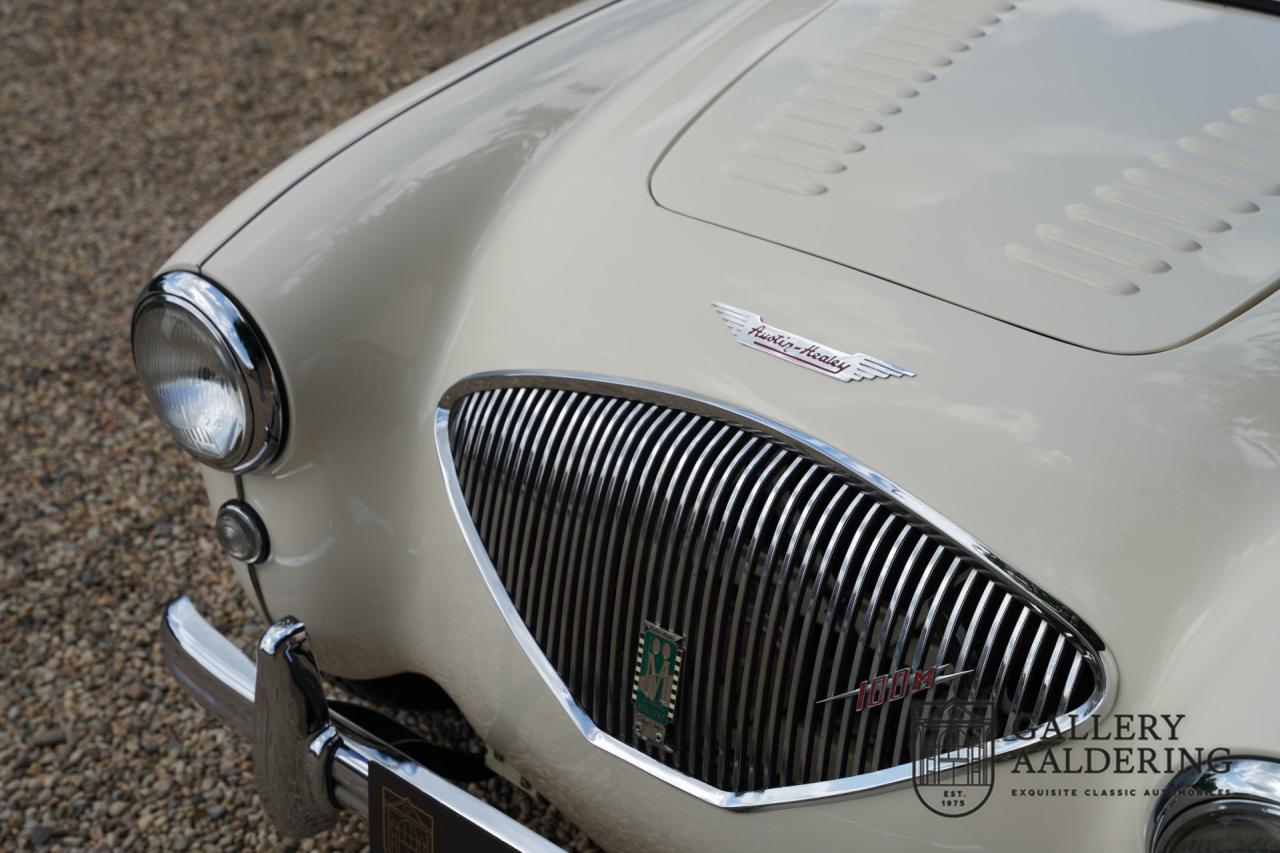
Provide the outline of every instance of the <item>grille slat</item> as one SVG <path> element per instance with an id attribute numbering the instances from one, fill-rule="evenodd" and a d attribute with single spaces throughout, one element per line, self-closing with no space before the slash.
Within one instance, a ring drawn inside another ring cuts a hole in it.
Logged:
<path id="1" fill-rule="evenodd" d="M 452 399 L 442 435 L 459 495 L 493 573 L 531 637 L 586 715 L 603 731 L 681 773 L 727 792 L 761 792 L 911 766 L 911 704 L 947 696 L 994 702 L 997 732 L 1012 733 L 1097 703 L 1102 670 L 1094 653 L 1023 587 L 903 505 L 882 485 L 770 428 L 665 398 L 631 398 L 579 383 L 511 382 L 473 389 Z M 642 623 L 648 621 L 683 638 L 684 656 L 674 715 L 661 744 L 635 735 L 633 675 Z M 933 665 L 939 675 L 972 669 L 973 673 L 913 694 L 909 679 Z"/>
<path id="2" fill-rule="evenodd" d="M 973 619 L 965 632 L 955 667 L 955 671 L 962 671 L 971 669 L 977 670 L 976 661 L 971 664 L 970 653 L 973 649 L 973 641 L 978 634 L 992 597 L 998 588 L 989 580 L 984 587 L 975 609 Z M 950 682 L 948 694 L 952 698 L 958 695 L 962 682 L 958 679 Z M 975 671 L 970 683 L 975 683 L 979 674 Z"/>
<path id="3" fill-rule="evenodd" d="M 826 689 L 820 692 L 814 702 L 844 691 L 846 682 L 851 682 L 850 687 L 857 686 L 856 673 L 850 673 L 843 663 L 845 645 L 850 633 L 848 617 L 831 629 L 850 568 L 854 562 L 858 546 L 881 507 L 878 503 L 870 503 L 849 543 L 835 584 L 835 588 L 829 599 L 824 640 L 834 636 L 836 644 L 828 674 Z M 813 763 L 817 775 L 822 778 L 836 778 L 839 774 L 829 766 L 832 736 L 840 734 L 831 723 L 837 706 L 827 702 L 823 706 L 822 717 L 818 735 L 814 742 L 815 752 Z M 855 603 L 864 574 L 859 571 L 854 587 L 849 596 L 850 607 Z M 825 660 L 823 649 L 819 649 L 819 660 Z"/>
<path id="4" fill-rule="evenodd" d="M 732 610 L 725 620 L 721 619 L 721 607 L 717 607 L 716 625 L 728 624 L 728 639 L 721 655 L 713 645 L 711 658 L 720 665 L 715 679 L 708 684 L 712 697 L 719 692 L 719 700 L 716 716 L 718 724 L 713 731 L 713 743 L 717 743 L 715 783 L 722 789 L 732 788 L 727 776 L 733 732 L 728 725 L 730 710 L 737 697 L 733 689 L 733 678 L 741 673 L 741 648 L 739 644 L 739 632 L 745 615 L 743 606 L 755 573 L 755 554 L 759 531 L 778 488 L 775 482 L 772 488 L 765 484 L 772 473 L 787 460 L 786 452 L 776 451 L 760 481 L 746 497 L 746 506 L 740 517 L 727 558 L 727 566 L 736 571 L 736 578 L 726 578 L 719 603 L 728 605 L 728 593 L 733 587 L 733 580 L 738 581 Z M 758 520 L 749 535 L 745 551 L 741 551 L 742 535 L 753 516 Z M 783 480 L 802 463 L 793 458 L 778 479 Z M 719 638 L 725 631 L 712 628 L 712 637 Z M 746 554 L 745 560 L 739 561 L 740 552 Z M 722 685 L 718 691 L 715 685 Z"/>
<path id="5" fill-rule="evenodd" d="M 832 631 L 820 629 L 813 667 L 808 680 L 807 700 L 803 705 L 803 722 L 795 733 L 795 752 L 799 760 L 795 781 L 807 779 L 812 755 L 822 738 L 814 736 L 812 725 L 817 703 L 831 693 L 820 692 L 824 674 L 822 663 L 826 660 L 824 653 Z M 857 523 L 862 506 L 870 501 L 865 493 L 857 493 L 842 512 L 818 571 L 808 604 L 805 627 L 802 631 L 801 649 L 807 649 L 807 633 L 815 623 L 815 616 L 821 612 L 821 602 L 830 568 L 838 552 L 838 544 L 852 525 Z M 819 624 L 823 626 L 829 624 L 830 612 Z M 835 579 L 833 586 L 838 589 L 841 580 Z M 798 667 L 796 675 L 798 682 L 800 674 Z"/>
<path id="6" fill-rule="evenodd" d="M 532 535 L 535 519 L 550 503 L 536 499 L 544 494 L 548 472 L 554 471 L 550 459 L 559 447 L 567 413 L 565 392 L 555 391 L 548 397 L 544 394 L 541 415 L 530 424 L 533 431 L 531 451 L 527 454 L 529 464 L 525 467 L 512 509 L 511 528 L 515 534 L 505 559 L 518 567 L 514 595 L 535 632 L 540 628 L 532 594 L 536 576 L 531 543 L 537 544 L 543 537 Z"/>
<path id="7" fill-rule="evenodd" d="M 956 598 L 949 616 L 937 653 L 939 660 L 950 660 L 949 656 L 951 642 L 955 635 L 957 624 L 962 614 L 966 612 L 966 605 L 975 583 L 981 577 L 977 571 L 971 569 L 968 574 Z M 962 658 L 952 666 L 955 671 L 964 670 Z M 929 700 L 934 700 L 936 687 L 930 689 L 927 695 Z"/>
<path id="8" fill-rule="evenodd" d="M 619 517 L 631 488 L 636 458 L 652 434 L 652 430 L 660 423 L 664 413 L 651 406 L 644 406 L 628 434 L 626 445 L 616 459 L 603 511 L 606 519 L 597 533 L 593 564 L 596 568 L 593 585 L 598 594 L 598 607 L 593 614 L 592 626 L 596 641 L 588 649 L 590 667 L 584 673 L 586 684 L 582 695 L 593 695 L 591 710 L 603 719 L 609 710 L 611 680 L 596 675 L 610 670 L 603 655 L 607 654 L 611 614 L 617 614 L 622 604 L 614 599 L 622 586 L 616 571 L 617 561 L 612 558 L 614 543 L 619 533 Z"/>
<path id="9" fill-rule="evenodd" d="M 487 430 L 482 450 L 475 463 L 474 497 L 469 500 L 472 518 L 483 540 L 487 541 L 492 533 L 492 505 L 498 492 L 497 473 L 501 469 L 493 455 L 508 447 L 498 437 L 507 434 L 507 429 L 516 413 L 518 398 L 524 397 L 525 389 L 504 389 L 501 393 L 501 401 L 495 413 L 495 421 L 491 428 L 487 423 L 482 425 L 482 430 Z"/>
<path id="10" fill-rule="evenodd" d="M 828 519 L 838 500 L 849 491 L 833 472 L 826 472 L 808 503 L 792 537 L 786 559 L 787 576 L 777 589 L 778 603 L 785 599 L 787 606 L 780 633 L 774 634 L 772 613 L 766 635 L 773 644 L 771 651 L 774 676 L 768 696 L 779 697 L 786 695 L 784 688 L 788 673 L 787 662 L 793 662 L 791 654 L 797 647 L 791 640 L 799 603 L 804 590 L 805 575 L 812 561 L 813 551 Z M 773 767 L 778 784 L 786 784 L 788 768 L 788 751 L 782 730 L 783 716 L 793 709 L 791 705 L 776 700 L 769 703 L 764 743 L 757 748 L 761 757 L 776 756 Z M 762 704 L 766 695 L 762 692 L 757 695 L 757 722 L 763 715 Z M 815 524 L 807 524 L 824 499 L 826 505 Z M 796 559 L 802 545 L 804 554 Z"/>
<path id="11" fill-rule="evenodd" d="M 801 562 L 800 575 L 794 585 L 783 640 L 784 648 L 799 651 L 798 659 L 803 660 L 808 646 L 818 594 L 821 590 L 832 549 L 824 546 L 830 543 L 831 538 L 838 538 L 839 531 L 860 498 L 847 483 L 838 483 L 837 490 L 813 529 Z M 795 722 L 797 705 L 804 667 L 795 664 L 790 667 L 789 687 L 784 693 L 780 688 L 775 694 L 780 697 L 786 695 L 786 700 L 774 704 L 777 728 L 773 733 L 778 745 L 778 777 L 785 786 L 791 779 L 793 747 L 796 740 L 790 733 L 799 734 Z M 797 643 L 789 643 L 792 623 L 797 616 L 801 619 Z M 810 566 L 815 566 L 814 580 L 806 584 L 805 579 Z M 832 537 L 824 535 L 832 523 L 836 524 Z M 773 743 L 766 747 L 766 754 L 773 754 Z M 801 726 L 808 729 L 807 720 Z"/>
<path id="12" fill-rule="evenodd" d="M 714 747 L 717 742 L 711 721 L 716 687 L 723 675 L 724 656 L 717 654 L 720 639 L 723 635 L 723 619 L 728 591 L 731 587 L 732 553 L 736 550 L 737 532 L 729 533 L 735 510 L 751 478 L 774 463 L 769 460 L 781 458 L 777 450 L 759 438 L 752 436 L 742 454 L 746 464 L 743 474 L 732 483 L 732 488 L 718 515 L 714 542 L 709 551 L 705 564 L 713 580 L 715 607 L 711 606 L 712 594 L 706 596 L 697 625 L 698 635 L 691 638 L 690 677 L 686 682 L 691 686 L 693 697 L 689 713 L 701 728 L 700 736 L 691 740 L 694 752 L 701 752 L 701 763 L 691 765 L 699 768 L 699 778 L 709 781 L 713 762 L 718 760 Z"/>
<path id="13" fill-rule="evenodd" d="M 919 606 L 926 592 L 936 589 L 930 585 L 930 581 L 946 550 L 932 542 L 923 534 L 917 547 L 925 551 L 932 549 L 932 553 L 925 565 L 920 578 L 915 584 L 911 599 L 902 615 L 898 635 L 887 672 L 896 672 L 905 667 L 908 640 L 917 622 Z M 879 709 L 876 733 L 876 758 L 877 766 L 886 760 L 891 765 L 895 763 L 893 744 L 886 742 L 889 721 L 893 719 L 894 731 L 907 728 L 906 719 L 903 715 L 910 698 L 905 696 L 903 703 L 896 708 L 887 703 Z M 913 562 L 918 559 L 918 555 L 912 555 Z"/>
<path id="14" fill-rule="evenodd" d="M 785 563 L 781 561 L 779 552 L 789 530 L 799 530 L 799 514 L 807 507 L 814 480 L 820 473 L 818 466 L 801 464 L 798 470 L 800 478 L 783 505 L 771 538 L 763 528 L 759 539 L 769 538 L 769 544 L 759 575 L 749 621 L 744 627 L 750 627 L 745 637 L 746 657 L 739 671 L 740 679 L 744 682 L 749 674 L 759 673 L 761 686 L 769 681 L 769 639 L 772 634 L 778 585 L 784 581 Z M 741 757 L 746 780 L 737 786 L 753 790 L 757 785 L 756 738 L 764 693 L 762 689 L 754 692 L 754 698 L 738 703 L 735 750 Z M 765 615 L 766 598 L 770 601 L 769 616 Z M 761 518 L 761 529 L 765 523 L 767 514 Z"/>
<path id="15" fill-rule="evenodd" d="M 920 552 L 927 541 L 927 537 L 918 534 L 901 571 L 898 576 L 886 610 L 883 614 L 879 628 L 874 634 L 878 638 L 874 645 L 874 653 L 868 670 L 872 677 L 884 672 L 893 673 L 897 671 L 897 666 L 882 667 L 883 659 L 894 626 L 903 589 L 912 573 Z M 871 717 L 882 718 L 891 704 L 887 702 L 878 708 L 865 710 L 858 714 L 857 734 L 854 739 L 855 747 L 852 765 L 859 773 L 863 763 L 864 750 L 869 746 L 878 750 L 880 743 L 878 739 L 869 745 L 865 739 Z M 908 534 L 915 531 L 907 526 L 900 534 L 888 562 L 892 563 L 896 555 L 907 541 Z"/>
<path id="16" fill-rule="evenodd" d="M 569 471 L 563 456 L 571 446 L 570 439 L 580 412 L 576 406 L 575 396 L 571 394 L 568 398 L 553 401 L 555 415 L 549 438 L 543 450 L 541 463 L 524 514 L 518 561 L 529 567 L 523 612 L 529 613 L 532 630 L 540 636 L 546 636 L 545 589 L 552 579 L 539 567 L 550 537 L 549 517 L 560 502 L 558 491 Z M 531 497 L 545 492 L 552 497 L 547 501 L 537 501 Z"/>
<path id="17" fill-rule="evenodd" d="M 1047 666 L 1045 671 L 1032 715 L 1034 719 L 1038 720 L 1042 717 L 1045 706 L 1049 698 L 1052 681 L 1056 673 L 1065 643 L 1065 638 L 1059 634 L 1056 640 Z"/>
<path id="18" fill-rule="evenodd" d="M 712 581 L 711 563 L 704 563 L 705 548 L 711 543 L 710 526 L 716 517 L 715 510 L 719 496 L 734 467 L 751 446 L 745 435 L 724 424 L 713 440 L 713 446 L 718 448 L 714 459 L 705 453 L 699 462 L 709 462 L 705 476 L 699 477 L 696 470 L 690 479 L 690 483 L 699 482 L 698 492 L 691 510 L 687 514 L 679 551 L 679 569 L 675 574 L 676 588 L 671 599 L 671 608 L 663 624 L 691 625 L 694 621 L 692 613 L 695 602 L 701 601 Z M 689 577 L 689 593 L 683 597 L 683 614 L 679 615 L 682 600 L 681 587 L 685 577 Z"/>
<path id="19" fill-rule="evenodd" d="M 1031 617 L 1031 610 L 1024 605 L 1019 608 L 1019 614 L 1014 625 L 1011 636 L 1005 647 L 995 676 L 992 693 L 999 698 L 1006 694 L 1006 678 L 1012 669 L 1011 662 L 1019 647 L 1019 642 L 1026 626 Z M 1010 713 L 1011 719 L 1014 714 Z"/>
<path id="20" fill-rule="evenodd" d="M 676 589 L 671 597 L 670 610 L 663 614 L 664 624 L 689 626 L 686 642 L 691 644 L 696 637 L 706 635 L 706 626 L 716 582 L 716 545 L 712 531 L 718 524 L 724 511 L 721 502 L 725 487 L 731 480 L 734 472 L 746 463 L 760 441 L 723 424 L 711 443 L 711 448 L 717 448 L 713 459 L 708 451 L 700 456 L 698 469 L 691 473 L 689 484 L 699 483 L 697 495 L 682 527 L 683 535 L 677 546 L 679 553 L 679 569 L 675 574 Z M 688 655 L 685 660 L 684 700 L 689 708 L 697 707 L 701 698 L 695 687 L 702 676 L 701 658 Z M 686 746 L 689 766 L 696 766 L 699 760 L 698 747 L 707 740 L 709 730 L 688 739 Z M 682 597 L 680 592 L 685 575 L 690 579 L 688 593 Z M 702 461 L 709 463 L 704 476 L 697 475 Z M 698 618 L 694 619 L 694 607 L 700 603 Z"/>
<path id="21" fill-rule="evenodd" d="M 544 508 L 537 527 L 538 535 L 535 550 L 536 567 L 530 597 L 537 596 L 535 630 L 546 637 L 547 655 L 557 656 L 558 622 L 556 600 L 565 581 L 565 571 L 556 568 L 567 565 L 558 559 L 572 514 L 571 507 L 576 505 L 570 498 L 571 490 L 577 487 L 582 458 L 590 449 L 586 433 L 591 424 L 592 413 L 604 402 L 599 397 L 585 397 L 574 404 L 556 460 L 558 475 L 553 484 L 554 494 L 551 505 Z"/>
<path id="22" fill-rule="evenodd" d="M 568 633 L 567 619 L 574 610 L 564 596 L 565 592 L 573 590 L 577 582 L 576 571 L 578 564 L 567 558 L 574 532 L 580 521 L 583 506 L 582 489 L 586 470 L 597 449 L 600 429 L 605 422 L 600 416 L 602 408 L 607 410 L 616 400 L 597 397 L 590 400 L 579 434 L 578 453 L 574 456 L 565 473 L 565 482 L 572 484 L 560 504 L 553 543 L 548 544 L 545 554 L 547 561 L 541 570 L 552 587 L 550 595 L 549 635 L 547 645 L 547 656 L 553 658 L 562 657 L 560 647 Z M 564 570 L 556 571 L 556 566 L 563 566 Z"/>
<path id="23" fill-rule="evenodd" d="M 938 616 L 943 611 L 948 591 L 952 589 L 954 580 L 965 569 L 959 557 L 953 557 L 930 604 L 921 630 L 916 639 L 915 650 L 912 656 L 910 667 L 913 672 L 922 669 L 925 665 L 925 657 L 930 651 Z M 909 713 L 915 697 L 909 694 L 903 701 L 899 717 L 899 724 L 894 742 L 892 767 L 909 760 L 910 756 L 905 755 L 903 750 L 908 741 L 909 726 L 904 724 L 909 718 Z"/>
<path id="24" fill-rule="evenodd" d="M 693 418 L 683 429 L 670 450 L 659 473 L 659 482 L 663 483 L 661 507 L 655 519 L 650 538 L 648 565 L 652 569 L 644 573 L 645 579 L 641 610 L 654 614 L 654 618 L 662 624 L 673 624 L 664 612 L 664 603 L 671 578 L 670 570 L 681 518 L 687 517 L 684 506 L 688 488 L 693 485 L 688 466 L 691 458 L 701 453 L 703 443 L 717 425 L 709 420 L 700 424 Z M 640 548 L 642 553 L 645 545 L 641 541 Z M 635 565 L 641 565 L 639 556 Z"/>
<path id="25" fill-rule="evenodd" d="M 601 490 L 606 480 L 602 474 L 605 456 L 614 436 L 625 421 L 618 413 L 634 410 L 636 405 L 614 398 L 607 398 L 594 426 L 592 439 L 595 443 L 589 461 L 584 464 L 578 475 L 579 484 L 585 488 L 580 493 L 576 486 L 569 509 L 574 515 L 566 562 L 570 572 L 565 588 L 565 598 L 561 613 L 561 649 L 567 649 L 569 662 L 567 682 L 575 692 L 581 690 L 581 639 L 590 620 L 590 608 L 586 601 L 586 590 L 591 585 L 584 555 L 589 535 L 601 505 Z"/>
<path id="26" fill-rule="evenodd" d="M 630 629 L 639 619 L 634 617 L 636 604 L 636 588 L 642 571 L 628 571 L 629 565 L 624 561 L 631 550 L 632 541 L 637 537 L 636 526 L 647 516 L 639 506 L 652 504 L 654 492 L 649 485 L 649 479 L 662 448 L 669 440 L 672 433 L 687 417 L 686 413 L 661 410 L 642 438 L 639 448 L 646 452 L 636 454 L 630 464 L 622 504 L 627 505 L 628 496 L 634 493 L 637 508 L 621 523 L 622 537 L 611 536 L 611 543 L 616 540 L 618 546 L 610 549 L 609 573 L 615 580 L 613 609 L 609 616 L 609 655 L 607 661 L 627 660 L 634 643 Z M 606 694 L 606 713 L 610 731 L 623 731 L 624 698 L 617 695 L 619 690 L 625 690 L 625 679 L 621 679 Z"/>
<path id="27" fill-rule="evenodd" d="M 895 526 L 901 525 L 901 520 L 892 514 L 886 514 L 863 557 L 841 628 L 840 645 L 836 659 L 841 662 L 840 670 L 852 674 L 850 687 L 858 685 L 864 678 L 860 665 L 870 634 L 870 619 L 875 616 L 873 603 L 890 568 L 889 559 L 880 559 L 881 548 Z M 850 728 L 856 701 L 841 702 L 840 719 L 834 753 L 830 756 L 832 776 L 838 778 L 851 775 L 848 766 L 850 757 L 848 747 Z M 869 619 L 860 630 L 855 630 L 858 615 L 863 609 L 865 600 Z M 875 579 L 870 597 L 864 600 L 865 582 L 874 574 Z M 841 650 L 852 655 L 851 661 L 845 665 Z"/>
<path id="28" fill-rule="evenodd" d="M 526 472 L 532 464 L 536 454 L 519 452 L 528 445 L 529 432 L 533 422 L 540 418 L 548 395 L 544 390 L 530 393 L 534 405 L 527 407 L 517 405 L 513 410 L 519 417 L 514 434 L 518 438 L 506 446 L 504 456 L 498 467 L 493 499 L 497 505 L 490 516 L 490 528 L 484 533 L 485 541 L 496 541 L 496 564 L 502 566 L 513 566 L 518 581 L 520 566 L 510 563 L 508 551 L 514 542 L 514 532 L 507 524 L 513 500 L 525 493 L 524 483 Z M 513 596 L 518 597 L 518 583 L 513 583 L 511 589 Z M 511 459 L 519 461 L 520 465 L 508 465 Z M 497 536 L 498 531 L 503 531 L 505 535 Z"/>
<path id="29" fill-rule="evenodd" d="M 458 423 L 457 431 L 465 437 L 459 446 L 463 449 L 460 460 L 459 476 L 463 489 L 468 492 L 473 489 L 480 464 L 477 459 L 480 455 L 480 440 L 497 432 L 489 428 L 490 421 L 498 407 L 499 400 L 504 400 L 512 392 L 505 390 L 499 394 L 488 395 L 463 401 L 471 405 L 466 413 L 460 413 L 459 418 L 451 419 L 451 424 Z M 475 419 L 469 415 L 473 409 L 478 409 Z"/>
<path id="30" fill-rule="evenodd" d="M 1022 725 L 1024 721 L 1021 717 L 1026 689 L 1031 681 L 1031 675 L 1044 639 L 1048 632 L 1049 626 L 1042 620 L 1038 620 L 1037 629 L 1018 679 L 1011 705 L 1011 711 L 1006 724 L 1004 733 L 1009 736 L 1017 731 L 1017 727 Z"/>
<path id="31" fill-rule="evenodd" d="M 980 688 L 991 683 L 986 678 L 988 664 L 991 658 L 991 654 L 996 645 L 998 635 L 1005 624 L 1009 607 L 1013 600 L 1011 595 L 1005 593 L 1002 598 L 983 644 L 976 666 L 974 678 L 970 680 L 969 699 L 974 700 L 980 698 Z"/>
<path id="32" fill-rule="evenodd" d="M 881 671 L 874 665 L 880 652 L 875 641 L 876 627 L 880 618 L 887 617 L 880 605 L 886 586 L 901 569 L 897 561 L 911 528 L 891 516 L 891 525 L 884 529 L 886 543 L 892 535 L 892 544 L 883 560 L 878 560 L 875 546 L 868 554 L 867 560 L 881 563 L 873 591 L 867 601 L 861 629 L 857 633 L 859 641 L 856 645 L 851 671 L 857 676 L 864 672 L 862 664 L 864 655 L 870 648 L 875 651 L 865 670 L 867 679 L 874 679 Z M 861 710 L 854 718 L 855 702 L 845 702 L 841 740 L 838 745 L 837 754 L 844 757 L 844 769 L 841 775 L 854 775 L 858 772 L 865 743 L 862 738 L 865 724 L 870 715 Z M 845 740 L 852 736 L 852 750 L 847 748 Z M 900 527 L 895 534 L 891 533 L 893 527 Z"/>
<path id="33" fill-rule="evenodd" d="M 675 624 L 674 614 L 688 570 L 680 571 L 677 566 L 684 552 L 683 545 L 687 538 L 685 531 L 687 526 L 697 522 L 697 505 L 689 501 L 696 487 L 699 492 L 693 501 L 699 501 L 707 480 L 698 476 L 719 443 L 729 432 L 727 426 L 708 421 L 700 429 L 682 455 L 673 475 L 669 496 L 679 491 L 679 498 L 663 507 L 670 515 L 664 517 L 663 528 L 666 532 L 660 551 L 658 539 L 654 544 L 655 559 L 660 552 L 662 569 L 656 590 L 657 600 L 653 611 L 660 624 Z"/>
<path id="34" fill-rule="evenodd" d="M 655 508 L 663 491 L 660 485 L 678 447 L 696 425 L 696 421 L 686 413 L 677 411 L 656 438 L 654 451 L 647 456 L 637 483 L 637 496 L 643 496 L 644 511 L 628 519 L 621 554 L 621 567 L 627 579 L 625 604 L 614 611 L 622 618 L 615 621 L 612 637 L 611 660 L 624 660 L 640 632 L 643 614 L 650 612 L 649 594 L 654 572 L 650 570 L 652 566 L 643 556 L 657 534 L 656 527 L 659 520 Z M 625 695 L 617 697 L 615 709 L 619 730 L 625 722 L 626 704 L 631 695 L 624 689 Z"/>
<path id="35" fill-rule="evenodd" d="M 1059 701 L 1057 716 L 1065 714 L 1070 708 L 1070 702 L 1072 695 L 1083 661 L 1082 656 L 1077 653 L 1074 655 L 1071 667 Z"/>
<path id="36" fill-rule="evenodd" d="M 637 434 L 656 412 L 651 407 L 636 403 L 626 403 L 629 407 L 619 426 L 620 445 L 610 450 L 598 474 L 597 494 L 602 497 L 590 506 L 588 520 L 584 530 L 583 552 L 585 565 L 580 570 L 589 594 L 581 633 L 574 644 L 575 649 L 581 649 L 583 662 L 574 696 L 592 697 L 588 707 L 597 708 L 595 693 L 604 680 L 591 677 L 598 667 L 597 649 L 601 648 L 603 631 L 601 622 L 609 590 L 607 574 L 603 571 L 590 571 L 590 566 L 603 566 L 605 534 L 611 529 L 610 520 L 618 507 L 615 500 L 619 479 L 618 475 Z M 584 556 L 590 552 L 589 562 Z"/>

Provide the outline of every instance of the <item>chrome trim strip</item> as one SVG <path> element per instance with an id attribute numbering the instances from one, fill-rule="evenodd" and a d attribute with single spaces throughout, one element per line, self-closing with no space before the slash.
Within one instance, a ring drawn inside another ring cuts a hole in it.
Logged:
<path id="1" fill-rule="evenodd" d="M 457 382 L 443 396 L 435 414 L 437 454 L 444 476 L 447 494 L 464 539 L 494 601 L 521 648 L 582 736 L 596 747 L 698 799 L 721 808 L 739 810 L 796 805 L 814 801 L 863 795 L 910 781 L 911 765 L 900 765 L 854 777 L 740 793 L 724 790 L 690 777 L 621 742 L 598 727 L 581 708 L 531 634 L 508 595 L 473 523 L 454 469 L 449 430 L 450 408 L 459 398 L 478 390 L 530 387 L 604 394 L 725 420 L 765 434 L 815 462 L 841 469 L 885 496 L 898 507 L 922 519 L 990 573 L 1015 590 L 1043 621 L 1084 647 L 1096 677 L 1094 694 L 1073 715 L 1043 723 L 1030 733 L 999 738 L 993 747 L 997 758 L 1006 758 L 1027 749 L 1044 745 L 1109 712 L 1118 683 L 1114 659 L 1099 637 L 1082 621 L 941 514 L 851 456 L 826 443 L 744 409 L 660 385 L 593 374 L 541 371 L 513 371 L 477 374 Z M 843 577 L 855 549 L 851 547 L 840 572 Z M 736 552 L 743 530 L 737 530 L 731 552 Z M 659 410 L 658 425 L 669 411 L 649 408 L 647 415 Z M 646 445 L 654 423 L 639 444 Z M 622 450 L 616 464 L 621 465 L 627 453 Z"/>

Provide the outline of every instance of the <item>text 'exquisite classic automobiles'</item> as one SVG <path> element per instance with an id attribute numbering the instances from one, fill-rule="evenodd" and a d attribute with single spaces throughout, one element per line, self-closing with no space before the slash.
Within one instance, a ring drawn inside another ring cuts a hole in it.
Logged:
<path id="1" fill-rule="evenodd" d="M 435 73 L 335 130 L 272 172 L 190 238 L 143 291 L 133 318 L 134 362 L 155 412 L 202 468 L 218 538 L 267 627 L 252 662 L 180 598 L 166 611 L 161 634 L 171 668 L 198 701 L 251 739 L 261 802 L 287 835 L 323 830 L 341 808 L 367 814 L 374 850 L 543 849 L 550 843 L 445 779 L 467 775 L 415 752 L 398 725 L 371 707 L 326 701 L 321 671 L 391 705 L 447 693 L 489 746 L 488 766 L 537 790 L 609 850 L 1148 850 L 1162 852 L 1280 850 L 1280 741 L 1272 663 L 1280 529 L 1280 7 L 1264 0 L 1223 5 L 1193 0 L 597 0 L 579 5 Z"/>

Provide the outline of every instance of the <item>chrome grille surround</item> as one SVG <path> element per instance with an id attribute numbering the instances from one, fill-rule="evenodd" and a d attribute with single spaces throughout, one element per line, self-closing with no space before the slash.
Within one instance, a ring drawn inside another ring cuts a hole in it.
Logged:
<path id="1" fill-rule="evenodd" d="M 1109 711 L 1116 684 L 1115 662 L 1097 635 L 1080 620 L 943 517 L 871 469 L 825 443 L 755 414 L 662 386 L 595 375 L 526 371 L 474 375 L 451 387 L 435 414 L 438 451 L 451 503 L 487 586 L 519 643 L 583 736 L 596 746 L 711 804 L 730 809 L 760 808 L 868 793 L 910 780 L 912 758 L 902 750 L 910 699 L 852 714 L 853 701 L 814 704 L 908 660 L 919 668 L 957 660 L 978 670 L 967 691 L 973 699 L 994 695 L 1022 714 L 1007 713 L 993 751 L 999 759 L 1043 744 Z M 689 636 L 682 704 L 666 751 L 629 736 L 631 669 L 638 625 L 650 618 Z M 739 650 L 765 658 L 767 684 L 734 706 L 734 668 L 718 645 Z M 781 624 L 785 640 L 800 634 L 799 654 L 817 644 L 817 657 L 787 669 L 767 641 Z M 699 621 L 676 619 L 686 579 L 685 611 L 692 613 L 695 587 L 719 606 L 702 605 Z M 719 557 L 729 536 L 734 558 L 700 572 L 687 557 L 700 567 L 713 540 Z M 747 572 L 737 557 L 747 517 L 756 523 Z M 639 522 L 605 524 L 621 505 L 642 509 Z M 960 680 L 930 690 L 927 700 L 965 694 Z M 841 569 L 830 570 L 836 543 L 848 543 Z M 1038 724 L 1019 733 L 1016 722 L 1029 712 Z M 863 539 L 861 571 L 848 570 Z M 814 618 L 824 589 L 829 616 Z M 608 572 L 586 570 L 612 554 Z M 844 602 L 839 630 L 826 629 Z M 817 561 L 826 530 L 832 547 Z M 730 513 L 741 502 L 755 514 Z M 749 488 L 743 471 L 760 474 Z M 813 567 L 815 582 L 801 583 Z"/>

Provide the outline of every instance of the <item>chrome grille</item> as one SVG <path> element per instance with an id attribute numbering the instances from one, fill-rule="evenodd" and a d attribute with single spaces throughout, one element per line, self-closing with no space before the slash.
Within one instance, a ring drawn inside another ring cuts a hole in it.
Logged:
<path id="1" fill-rule="evenodd" d="M 442 459 L 491 567 L 523 624 L 574 700 L 600 730 L 686 776 L 725 792 L 753 792 L 858 777 L 898 767 L 894 780 L 909 777 L 913 746 L 908 721 L 913 700 L 955 697 L 992 702 L 997 733 L 1016 734 L 1072 712 L 1081 718 L 1098 709 L 1105 684 L 1096 640 L 1068 614 L 1045 605 L 1034 590 L 975 546 L 966 547 L 926 519 L 894 485 L 768 421 L 654 389 L 539 375 L 510 375 L 465 382 L 446 395 L 441 411 Z M 656 746 L 635 736 L 631 692 L 637 638 L 646 620 L 686 637 L 679 699 L 665 744 Z M 854 698 L 821 702 L 882 674 L 943 664 L 973 673 L 893 702 L 857 710 Z"/>

